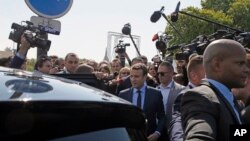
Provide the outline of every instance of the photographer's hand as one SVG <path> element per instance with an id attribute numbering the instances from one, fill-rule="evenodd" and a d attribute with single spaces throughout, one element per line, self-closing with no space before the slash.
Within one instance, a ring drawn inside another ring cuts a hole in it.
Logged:
<path id="1" fill-rule="evenodd" d="M 15 55 L 10 64 L 11 69 L 12 68 L 15 68 L 20 69 L 25 60 L 27 53 L 30 47 L 30 44 L 22 34 L 20 45 L 21 44 L 18 51 Z"/>

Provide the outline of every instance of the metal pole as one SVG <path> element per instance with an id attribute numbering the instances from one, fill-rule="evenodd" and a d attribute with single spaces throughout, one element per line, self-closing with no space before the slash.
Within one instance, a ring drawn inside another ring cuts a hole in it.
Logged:
<path id="1" fill-rule="evenodd" d="M 243 31 L 230 27 L 229 26 L 218 23 L 211 20 L 210 20 L 200 17 L 187 13 L 183 11 L 179 11 L 179 13 L 193 17 L 198 18 L 196 19 L 204 20 L 204 21 L 212 23 L 217 25 L 222 26 L 227 28 L 238 32 L 243 33 Z"/>
<path id="2" fill-rule="evenodd" d="M 139 56 L 141 56 L 141 55 L 135 43 L 131 34 L 129 34 L 130 39 L 131 39 L 134 46 Z"/>
<path id="3" fill-rule="evenodd" d="M 167 17 L 163 12 L 162 15 L 173 28 L 177 34 L 181 37 L 182 41 L 184 39 L 182 35 L 180 33 L 175 27 L 167 18 Z"/>

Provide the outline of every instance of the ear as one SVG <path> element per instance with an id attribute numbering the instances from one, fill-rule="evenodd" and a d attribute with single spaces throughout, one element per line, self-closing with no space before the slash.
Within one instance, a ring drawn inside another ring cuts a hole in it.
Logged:
<path id="1" fill-rule="evenodd" d="M 220 72 L 223 66 L 222 67 L 222 63 L 223 59 L 220 57 L 214 57 L 211 62 L 211 69 L 215 72 Z"/>

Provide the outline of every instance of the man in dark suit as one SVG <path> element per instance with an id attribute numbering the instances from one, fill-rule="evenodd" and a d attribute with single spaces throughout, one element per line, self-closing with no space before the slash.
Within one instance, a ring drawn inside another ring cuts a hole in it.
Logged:
<path id="1" fill-rule="evenodd" d="M 238 109 L 233 96 L 230 90 L 233 88 L 237 88 L 244 87 L 244 83 L 247 77 L 247 73 L 249 73 L 249 70 L 246 65 L 246 53 L 244 47 L 239 43 L 233 40 L 222 39 L 211 42 L 205 50 L 204 55 L 203 62 L 206 75 L 206 79 L 202 83 L 202 85 L 187 91 L 183 94 L 181 102 L 181 113 L 182 123 L 184 130 L 184 140 L 202 140 L 209 141 L 207 140 L 225 141 L 229 141 L 229 129 L 230 125 L 235 124 L 241 124 L 240 113 L 236 110 Z"/>
<path id="2" fill-rule="evenodd" d="M 130 76 L 132 87 L 122 91 L 119 93 L 119 97 L 129 101 L 143 110 L 146 116 L 147 120 L 147 127 L 146 132 L 148 136 L 148 140 L 151 141 L 157 141 L 165 139 L 163 138 L 166 133 L 162 132 L 165 126 L 165 114 L 164 109 L 161 92 L 154 88 L 150 87 L 146 85 L 147 72 L 147 68 L 144 64 L 140 63 L 137 63 L 131 67 Z"/>
<path id="3" fill-rule="evenodd" d="M 117 95 L 121 92 L 120 91 L 124 90 L 131 87 L 132 86 L 131 83 L 129 75 L 127 78 L 125 78 L 121 84 L 119 84 L 116 91 Z M 144 56 L 144 61 L 142 57 L 136 57 L 132 59 L 132 67 L 134 64 L 141 63 L 146 63 L 144 62 L 145 58 Z M 147 85 L 148 85 L 152 87 L 155 87 L 156 85 L 156 84 L 151 77 L 147 76 L 147 81 L 146 79 Z"/>

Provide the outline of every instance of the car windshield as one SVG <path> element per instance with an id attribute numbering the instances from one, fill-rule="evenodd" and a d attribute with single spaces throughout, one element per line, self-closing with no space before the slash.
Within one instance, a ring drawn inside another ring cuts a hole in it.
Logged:
<path id="1" fill-rule="evenodd" d="M 85 133 L 76 135 L 65 137 L 60 138 L 51 140 L 49 141 L 72 141 L 72 140 L 76 141 L 80 140 L 97 141 L 104 141 L 102 140 L 109 141 L 135 141 L 139 139 L 143 139 L 141 138 L 144 137 L 139 134 L 136 134 L 136 132 L 134 129 L 128 128 L 112 128 L 110 129 L 101 130 L 87 133 Z"/>

